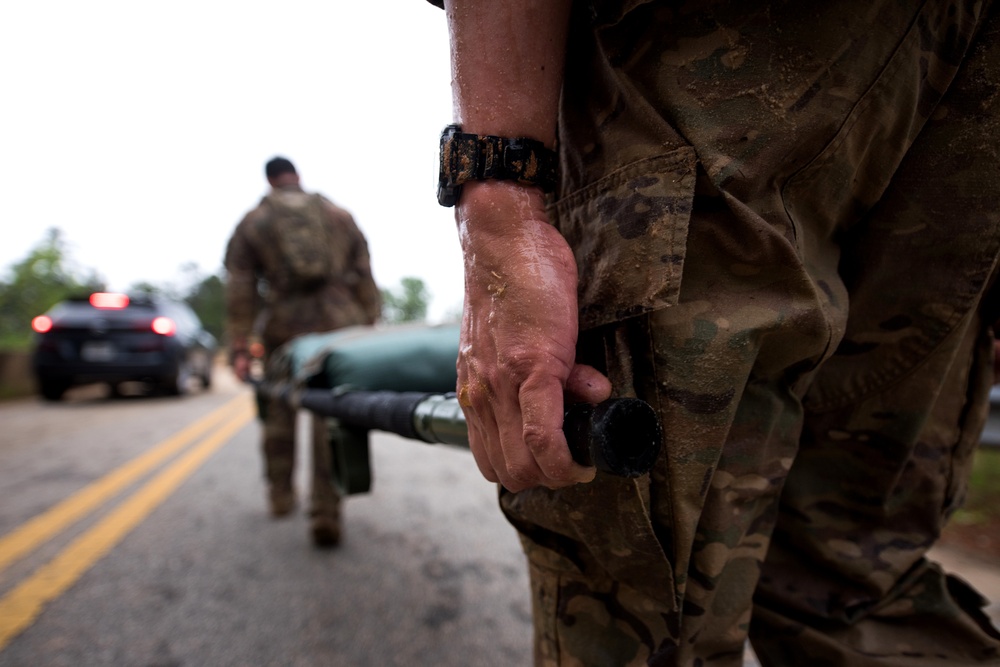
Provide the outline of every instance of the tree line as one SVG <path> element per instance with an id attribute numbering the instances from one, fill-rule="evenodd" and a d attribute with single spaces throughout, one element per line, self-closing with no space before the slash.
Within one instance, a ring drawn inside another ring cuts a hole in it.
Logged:
<path id="1" fill-rule="evenodd" d="M 96 270 L 78 268 L 73 261 L 62 233 L 58 228 L 49 228 L 39 243 L 30 250 L 25 258 L 12 264 L 0 279 L 0 350 L 28 349 L 33 339 L 31 320 L 66 298 L 106 289 L 106 283 Z M 205 275 L 191 262 L 180 266 L 187 287 L 138 282 L 125 291 L 132 293 L 158 293 L 186 302 L 198 316 L 206 329 L 223 342 L 225 331 L 225 273 Z M 406 276 L 395 289 L 381 288 L 383 322 L 390 323 L 426 320 L 429 295 L 423 280 Z"/>

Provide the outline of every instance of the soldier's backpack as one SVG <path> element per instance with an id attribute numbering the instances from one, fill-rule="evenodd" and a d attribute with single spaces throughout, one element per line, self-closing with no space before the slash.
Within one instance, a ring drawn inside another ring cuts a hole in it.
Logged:
<path id="1" fill-rule="evenodd" d="M 284 191 L 264 197 L 264 203 L 269 213 L 263 221 L 267 231 L 265 238 L 274 245 L 282 265 L 281 269 L 287 289 L 314 289 L 328 282 L 334 274 L 333 258 L 331 254 L 330 230 L 326 221 L 326 213 L 323 198 L 317 194 Z"/>

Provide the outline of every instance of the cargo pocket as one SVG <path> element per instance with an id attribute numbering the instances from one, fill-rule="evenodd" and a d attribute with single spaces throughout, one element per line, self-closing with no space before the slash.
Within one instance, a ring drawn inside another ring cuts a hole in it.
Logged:
<path id="1" fill-rule="evenodd" d="M 595 340 L 600 356 L 606 352 L 605 337 L 633 323 L 640 328 L 644 314 L 677 304 L 696 177 L 695 150 L 685 147 L 657 156 L 633 162 L 597 181 L 560 199 L 550 214 L 574 251 L 580 274 L 579 292 L 581 344 Z M 501 497 L 508 518 L 534 545 L 526 550 L 535 566 L 558 553 L 558 568 L 593 582 L 608 577 L 645 597 L 667 613 L 678 609 L 673 567 L 650 514 L 650 476 L 629 479 L 600 474 L 593 483 L 556 490 L 535 489 Z M 649 348 L 636 341 L 636 350 L 627 344 L 613 359 L 596 360 L 583 353 L 581 361 L 605 368 L 619 396 L 636 396 L 636 388 L 630 376 L 631 360 L 617 357 L 633 354 L 645 360 Z"/>
<path id="2" fill-rule="evenodd" d="M 583 188 L 565 196 L 554 205 L 553 220 L 573 249 L 579 272 L 579 313 L 581 330 L 586 330 L 676 304 L 678 299 L 696 176 L 696 156 L 693 148 L 683 147 L 666 154 L 634 162 Z"/>
<path id="3" fill-rule="evenodd" d="M 532 588 L 536 667 L 551 667 L 575 665 L 646 665 L 648 658 L 662 648 L 664 639 L 675 636 L 669 619 L 676 616 L 674 610 L 662 607 L 637 592 L 608 580 L 597 581 L 580 577 L 564 570 L 550 570 L 531 561 L 529 568 Z"/>

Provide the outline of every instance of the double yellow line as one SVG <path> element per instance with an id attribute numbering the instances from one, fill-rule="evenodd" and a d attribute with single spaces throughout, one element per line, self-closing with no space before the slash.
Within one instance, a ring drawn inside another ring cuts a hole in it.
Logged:
<path id="1" fill-rule="evenodd" d="M 67 590 L 98 560 L 107 553 L 160 504 L 216 451 L 253 418 L 254 408 L 249 395 L 242 395 L 228 403 L 36 517 L 0 539 L 0 572 L 108 500 L 123 489 L 184 448 L 221 422 L 220 426 L 124 501 L 102 520 L 71 543 L 54 558 L 0 599 L 0 650 L 35 620 L 46 604 Z"/>

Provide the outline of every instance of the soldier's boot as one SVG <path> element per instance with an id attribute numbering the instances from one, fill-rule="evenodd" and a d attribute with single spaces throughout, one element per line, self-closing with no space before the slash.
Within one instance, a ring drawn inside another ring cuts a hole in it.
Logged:
<path id="1" fill-rule="evenodd" d="M 310 515 L 311 519 L 310 532 L 315 546 L 325 548 L 336 546 L 340 542 L 342 533 L 341 518 L 341 495 L 338 488 L 328 478 L 314 477 L 313 484 Z"/>
<path id="2" fill-rule="evenodd" d="M 341 539 L 341 527 L 340 506 L 339 498 L 334 502 L 325 502 L 321 505 L 314 506 L 311 512 L 311 520 L 310 531 L 314 545 L 321 548 L 328 548 L 338 545 Z"/>
<path id="3" fill-rule="evenodd" d="M 293 512 L 297 504 L 295 492 L 290 486 L 273 484 L 269 487 L 269 504 L 271 516 L 275 518 L 279 518 L 287 516 Z"/>

